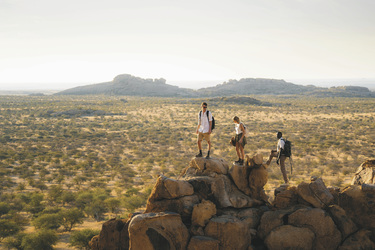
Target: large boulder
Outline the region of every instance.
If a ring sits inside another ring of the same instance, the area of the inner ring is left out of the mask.
[[[249,182],[248,178],[250,173],[250,168],[246,166],[243,165],[233,164],[229,171],[229,174],[234,183],[237,187],[240,190],[247,195],[250,195],[251,191],[249,187]]]
[[[298,204],[298,196],[296,187],[287,185],[283,185],[278,188],[275,189],[275,197],[273,202],[273,206],[277,208],[281,209],[294,206]]]
[[[254,198],[255,199],[262,200],[266,202],[268,201],[268,198],[266,194],[265,195],[264,187],[267,183],[268,179],[267,165],[262,164],[255,167],[252,167],[249,174],[249,180],[250,196]]]
[[[189,222],[190,220],[194,205],[198,204],[200,202],[198,196],[196,195],[192,195],[190,196],[186,196],[176,199],[170,199],[172,200],[167,199],[156,201],[154,201],[148,200],[146,208],[145,213],[149,213],[154,212],[154,213],[161,212],[167,212],[165,211],[174,212],[180,214],[184,222]]]
[[[197,157],[192,159],[189,165],[190,168],[196,169],[196,175],[209,175],[213,173],[222,174],[226,175],[228,172],[229,166],[227,162],[222,159],[218,158],[211,158],[207,159],[202,157]]]
[[[262,210],[257,208],[246,208],[244,209],[228,209],[224,211],[219,215],[226,215],[233,216],[239,219],[245,223],[249,229],[255,229],[259,226],[261,215],[262,217]]]
[[[316,236],[315,245],[315,249],[320,249],[324,250],[333,249],[337,249],[342,240],[340,231],[337,228],[334,222],[330,216],[323,210],[318,208],[305,208],[297,210],[288,217],[288,224],[298,227],[304,227],[308,228],[314,232]]]
[[[333,196],[326,186],[321,178],[312,178],[310,183],[308,184],[304,182],[300,183],[297,188],[297,192],[300,197],[313,206],[317,208],[324,208],[328,206],[333,204],[334,200]]]
[[[217,208],[225,208],[229,207],[240,208],[252,207],[263,204],[260,200],[253,199],[240,191],[233,183],[228,176],[224,175],[217,175],[216,177],[202,176],[197,176],[186,179],[194,188],[195,193],[202,199],[210,200],[215,204]]]
[[[187,227],[182,222],[180,215],[175,213],[148,213],[136,215],[130,222],[129,227],[130,249],[135,250],[141,249],[143,250],[166,249],[186,249],[190,238]]]
[[[130,220],[122,219],[112,219],[102,224],[102,229],[99,235],[92,238],[90,245],[91,249],[100,250],[113,249],[118,250],[122,250],[129,249],[129,240],[128,227]]]
[[[373,160],[368,160],[362,163],[360,167],[359,166],[352,181],[352,185],[372,184],[375,184],[375,159]]]
[[[276,228],[272,230],[265,240],[265,244],[269,250],[292,249],[304,249],[308,250],[313,249],[313,244],[315,237],[315,235],[310,229],[306,228],[295,227],[290,225],[285,225]]]
[[[204,227],[207,223],[212,217],[212,216],[216,214],[216,208],[215,204],[211,202],[206,200],[202,200],[202,202],[198,204],[197,204],[193,207],[192,218],[192,224],[193,226],[197,226]]]
[[[219,250],[219,241],[209,237],[201,236],[193,236],[190,241],[188,246],[187,250],[200,250],[204,249],[209,250]]]
[[[287,224],[288,220],[288,216],[299,208],[299,207],[295,206],[297,207],[292,207],[287,209],[283,209],[272,211],[268,211],[264,212],[261,218],[259,227],[258,228],[258,235],[261,239],[265,239],[268,234],[274,229],[280,226]]]
[[[344,209],[346,213],[356,224],[362,228],[375,229],[375,189],[368,188],[364,183],[364,187],[355,185],[347,187],[340,192],[339,196],[339,200],[338,205]]]
[[[149,197],[150,202],[151,201],[156,201],[166,199],[172,199],[179,198],[185,196],[190,196],[194,194],[194,190],[192,186],[188,182],[181,180],[176,180],[168,178],[162,175],[160,175]]]
[[[340,250],[356,250],[361,249],[359,250],[375,249],[375,243],[370,239],[371,237],[371,231],[364,229],[362,229],[345,240],[342,245],[337,249]]]
[[[246,250],[251,244],[251,232],[245,223],[237,218],[233,216],[223,215],[215,218],[212,218],[204,229],[205,235],[213,238],[219,240],[220,249]]]
[[[350,235],[357,231],[358,231],[358,229],[356,225],[347,215],[344,209],[337,205],[333,205],[328,208],[328,211],[330,215],[340,231],[342,235],[342,238],[345,239]]]

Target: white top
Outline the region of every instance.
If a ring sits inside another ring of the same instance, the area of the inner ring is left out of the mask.
[[[200,111],[198,114],[198,125],[200,121],[200,126],[198,131],[202,133],[208,133],[209,131],[209,121],[212,121],[212,114],[209,110],[209,119],[207,119],[207,110],[206,112]],[[202,112],[202,114],[199,122],[199,115]]]
[[[235,131],[237,135],[243,133],[243,132],[240,128],[240,124],[241,124],[243,123],[239,123],[237,124],[236,122],[235,127]]]
[[[284,149],[285,142],[283,138],[281,137],[278,141],[277,148],[277,152],[279,152],[281,148]]]

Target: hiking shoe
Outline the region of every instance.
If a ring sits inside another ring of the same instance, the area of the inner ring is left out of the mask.
[[[241,159],[240,159],[236,161],[235,160],[235,164],[240,164],[241,163]]]
[[[202,157],[202,153],[200,153],[195,156],[197,157]]]
[[[239,163],[241,165],[243,165],[244,161],[242,158]]]
[[[204,158],[209,159],[210,159],[210,156],[208,155]]]

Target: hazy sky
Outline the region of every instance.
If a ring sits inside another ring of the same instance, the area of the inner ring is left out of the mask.
[[[181,81],[181,85],[191,80],[215,80],[224,81],[229,79],[252,78],[301,79],[344,78],[375,78],[375,0],[198,0],[183,1],[177,0],[101,0],[0,0],[0,89],[33,88],[48,88],[63,89],[79,85],[111,81],[116,75],[125,73],[145,78],[165,78],[168,83]]]

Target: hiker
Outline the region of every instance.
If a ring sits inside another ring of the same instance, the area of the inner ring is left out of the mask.
[[[247,144],[246,140],[245,131],[245,127],[243,123],[241,121],[240,123],[240,118],[236,116],[233,117],[233,121],[235,124],[235,133],[236,131],[235,139],[235,143],[237,155],[240,158],[236,161],[235,162],[236,164],[243,165],[244,161],[244,148],[245,144]]]
[[[269,166],[273,157],[277,157],[277,161],[275,162],[279,165],[280,162],[280,169],[282,173],[283,177],[285,183],[289,183],[289,179],[288,181],[285,165],[285,163],[286,157],[283,151],[284,151],[285,140],[282,137],[282,132],[278,132],[277,135],[278,141],[277,146],[277,150],[271,150],[271,152],[269,157],[266,163]]]
[[[199,153],[195,156],[198,157],[202,157],[202,140],[204,139],[207,141],[208,145],[208,152],[206,158],[207,160],[210,156],[211,144],[210,137],[212,130],[212,120],[213,120],[211,112],[207,110],[207,103],[203,102],[201,105],[202,110],[198,113],[198,126],[196,132],[198,135],[197,143],[198,145]]]

